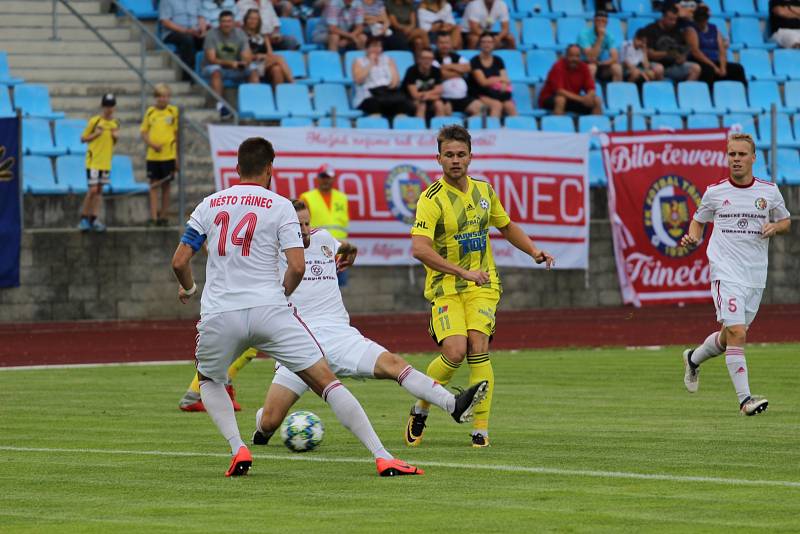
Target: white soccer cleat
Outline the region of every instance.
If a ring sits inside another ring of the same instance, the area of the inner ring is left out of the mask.
[[[757,397],[750,397],[741,404],[740,409],[740,413],[744,415],[751,416],[759,414],[767,410],[769,404],[767,398]]]
[[[693,393],[698,392],[699,382],[699,368],[692,368],[689,363],[689,359],[693,351],[692,349],[686,349],[683,353],[683,359],[685,371],[684,380],[685,385],[688,392]]]

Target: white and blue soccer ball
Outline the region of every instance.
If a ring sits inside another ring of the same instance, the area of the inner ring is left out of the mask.
[[[320,444],[324,435],[324,425],[317,415],[309,411],[303,410],[294,412],[287,416],[280,427],[281,438],[286,447],[295,452],[303,452],[312,450]]]

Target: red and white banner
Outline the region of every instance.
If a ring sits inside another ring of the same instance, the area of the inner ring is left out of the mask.
[[[348,196],[350,215],[349,239],[359,247],[359,263],[363,265],[403,265],[416,263],[410,252],[410,231],[420,193],[441,176],[441,169],[436,161],[437,145],[435,131],[339,130],[324,128],[281,128],[208,125],[216,184],[219,190],[239,181],[235,170],[239,143],[249,137],[260,136],[272,141],[276,152],[271,189],[288,198],[294,198],[313,187],[316,170],[324,163],[330,163],[336,172],[336,187]],[[471,176],[491,183],[512,219],[528,233],[536,244],[556,256],[556,268],[585,270],[588,266],[589,218],[587,168],[589,135],[492,130],[472,132],[472,151]],[[494,232],[491,236],[495,259],[499,266],[535,267],[530,258],[515,248]]]
[[[603,136],[604,161],[609,178],[608,199],[616,263],[623,300],[627,304],[641,305],[699,301],[710,298],[709,268],[706,253],[707,239],[693,251],[679,245],[708,185],[716,182],[728,175],[726,152],[727,130],[695,130],[682,132],[648,132],[616,133]],[[705,237],[711,234],[707,225]]]

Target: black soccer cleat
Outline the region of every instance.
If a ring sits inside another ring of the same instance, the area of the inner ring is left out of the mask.
[[[489,441],[488,436],[480,433],[474,433],[471,435],[472,447],[475,448],[482,448],[489,447]]]
[[[413,406],[407,424],[405,432],[405,441],[407,446],[415,447],[419,445],[422,439],[422,435],[426,426],[427,415],[419,414],[415,413]]]
[[[464,423],[472,420],[475,406],[485,398],[488,392],[488,381],[483,380],[458,393],[455,398],[455,408],[451,415],[457,423]]]
[[[260,431],[256,429],[253,434],[252,439],[252,443],[255,445],[267,445],[270,439],[274,434],[275,432],[267,434]]]

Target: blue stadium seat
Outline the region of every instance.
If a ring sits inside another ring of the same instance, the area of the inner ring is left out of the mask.
[[[326,83],[335,83],[344,84],[351,80],[351,76],[343,74],[341,60],[340,56],[337,52],[325,50],[316,50],[308,52],[308,62],[309,78],[317,80]]]
[[[585,9],[583,4],[583,0],[553,0],[551,3],[553,8],[552,12],[559,13],[566,17],[575,16],[583,16]]]
[[[353,84],[352,69],[352,65],[356,59],[365,55],[365,52],[361,50],[350,50],[345,53],[344,60],[344,72],[347,83]],[[403,75],[398,72],[402,81]]]
[[[361,110],[352,108],[349,101],[345,87],[343,85],[334,83],[317,84],[314,88],[314,101],[315,109],[322,112],[327,115],[331,114],[331,108],[336,108],[336,112],[337,116],[347,118],[356,118],[364,115]]]
[[[793,185],[800,185],[800,153],[794,149],[784,149],[777,149],[777,181],[782,184]]]
[[[545,110],[535,109],[529,86],[527,84],[519,83],[512,83],[512,99],[515,104],[519,115],[528,116],[541,116],[549,113]]]
[[[300,51],[304,52],[317,49],[318,45],[311,43],[307,43],[305,38],[300,20],[293,17],[280,17],[280,31],[283,35],[294,37],[300,45]]]
[[[607,28],[607,32],[615,41],[618,52],[623,42],[625,39],[621,21],[619,18],[611,17],[608,20]]]
[[[754,138],[754,140],[758,138],[758,133],[756,129],[754,120],[752,116],[748,114],[725,114],[722,119],[723,127],[749,134]]]
[[[526,83],[534,83],[538,80],[528,76],[525,70],[522,54],[519,50],[513,50],[501,49],[495,51],[494,54],[501,58],[504,62],[509,79],[513,83],[517,82]]]
[[[800,113],[793,115],[794,132],[795,138],[796,139],[800,140]]]
[[[606,187],[608,182],[607,176],[603,162],[602,152],[599,150],[591,150],[589,154],[589,187]]]
[[[612,123],[614,132],[622,132],[629,131],[628,124],[628,116],[625,114],[614,117]],[[632,127],[630,131],[643,131],[647,130],[645,118],[643,115],[634,114],[632,117]]]
[[[783,79],[800,80],[800,50],[790,49],[777,49],[773,52],[774,66],[775,74]]]
[[[680,108],[676,99],[673,82],[669,81],[653,81],[643,83],[643,105],[645,109],[650,109],[655,111],[659,114],[664,114],[685,116],[692,112],[688,109]]]
[[[304,85],[294,84],[282,83],[277,85],[275,94],[276,106],[278,110],[286,113],[291,117],[308,117],[314,119],[321,118],[327,114],[325,111],[313,109],[310,95],[308,87]]]
[[[396,116],[393,122],[393,129],[398,130],[423,130],[426,128],[424,118],[413,116]]]
[[[620,11],[626,15],[624,16],[634,16],[638,18],[644,16],[650,16],[653,14],[652,3],[650,0],[621,0],[620,5]]]
[[[791,113],[798,111],[797,107],[793,108],[784,105],[782,101],[777,83],[773,81],[753,81],[748,84],[748,94],[750,102],[758,105],[765,112],[770,110],[772,104],[775,104],[778,112]]]
[[[713,105],[710,92],[707,83],[696,81],[687,81],[678,83],[678,101],[681,109],[685,109],[690,110],[694,113],[715,114],[721,114],[725,112],[724,108],[719,110]]]
[[[656,115],[651,117],[650,122],[650,130],[680,130],[684,129],[682,118],[677,115]]]
[[[317,83],[321,80],[310,77],[306,67],[303,53],[296,50],[281,50],[274,53],[284,58],[294,78],[296,83],[311,85]]]
[[[517,115],[515,116],[506,117],[505,122],[505,128],[515,130],[538,131],[538,126],[535,118],[530,116]]]
[[[322,127],[342,129],[351,129],[353,128],[351,120],[343,117],[336,117],[335,126],[332,117],[325,117],[318,120],[318,127]]]
[[[27,155],[22,158],[23,165],[22,170],[23,175],[22,178],[23,190],[25,193],[38,194],[66,194],[69,189],[65,186],[61,185],[56,182],[50,157],[45,156]]]
[[[63,155],[67,153],[66,148],[56,147],[53,142],[49,121],[45,119],[33,118],[24,118],[22,126],[22,133],[23,149],[25,154],[48,156],[52,156]]]
[[[753,171],[754,177],[764,180],[770,180],[771,174],[767,166],[767,159],[763,151],[756,149],[756,158],[755,162],[753,166]]]
[[[722,5],[720,0],[710,0],[702,2],[708,6],[711,14],[714,15],[722,16],[724,12]],[[731,18],[729,14],[727,18]]]
[[[789,115],[785,113],[777,113],[777,146],[780,148],[800,148],[800,142],[795,139],[790,120]],[[756,141],[757,147],[767,149],[771,147],[772,133],[771,128],[772,122],[770,113],[765,113],[758,116],[758,125],[759,135]]]
[[[304,40],[306,44],[305,46],[305,50],[312,50],[317,49],[322,47],[314,43],[313,38],[314,31],[317,24],[324,23],[322,18],[316,17],[306,19],[305,25]]]
[[[727,22],[725,18],[712,16],[709,20],[709,24],[714,24],[724,39],[728,42],[730,41]]]
[[[281,119],[280,124],[281,127],[311,127],[314,125],[312,119],[308,117],[289,117]]]
[[[478,116],[472,116],[467,119],[467,128],[471,130],[492,130],[501,129],[501,124],[500,119],[496,117],[485,117],[486,125],[484,128],[484,117]]]
[[[359,129],[389,129],[390,127],[389,121],[386,118],[378,116],[357,117],[355,126]]]
[[[145,193],[149,191],[149,186],[147,183],[137,182],[135,179],[132,160],[129,156],[121,155],[114,155],[112,158],[112,166],[110,176],[110,189],[113,194],[128,193]]]
[[[756,0],[756,5],[757,11],[760,17],[764,17],[768,16],[769,12],[769,0]]]
[[[22,110],[23,116],[48,119],[59,119],[64,117],[64,112],[52,112],[48,88],[44,85],[32,84],[20,84],[15,88],[14,95],[14,100],[15,108]]]
[[[750,17],[736,17],[731,20],[731,47],[734,51],[743,48],[758,48],[773,49],[777,47],[777,44],[771,41],[765,42],[763,34],[758,19]]]
[[[460,126],[464,125],[463,121],[460,117],[450,116],[448,117],[433,117],[430,122],[430,129],[436,131],[440,129],[441,127],[455,124]]]
[[[56,160],[56,175],[58,184],[67,188],[71,194],[85,194],[88,190],[85,163],[85,157],[78,155],[59,156]]]
[[[750,16],[757,17],[758,15],[753,0],[724,0],[723,3],[724,13],[729,16]]]
[[[533,80],[533,83],[540,82],[546,80],[548,74],[550,69],[556,61],[557,57],[555,51],[551,50],[528,50],[526,54],[527,71],[529,79]]]
[[[7,59],[7,55],[5,51],[0,51],[0,84],[5,85],[15,85],[23,83],[25,81],[21,78],[11,76]]]
[[[767,51],[763,49],[757,49],[742,49],[739,53],[739,61],[744,68],[748,80],[785,81],[786,77],[773,72],[773,66]]]
[[[4,85],[0,85],[0,118],[15,117],[16,113],[13,108],[10,97],[8,88]]]
[[[561,14],[552,12],[547,0],[516,0],[516,6],[513,12],[511,12],[511,17],[517,20],[519,20],[534,16],[552,19],[559,18]],[[507,2],[510,8],[511,2]]]
[[[656,17],[636,17],[628,20],[627,23],[627,40],[633,40],[637,31],[642,28],[656,21]]]
[[[521,43],[519,47],[525,49],[534,49],[559,50],[564,47],[556,43],[552,26],[549,19],[537,17],[522,19]]]
[[[604,115],[582,115],[578,117],[578,132],[583,133],[591,133],[590,148],[600,148],[600,143],[598,134],[602,132],[612,132],[611,119]]]
[[[247,118],[259,120],[276,120],[284,118],[288,116],[286,112],[277,110],[275,104],[271,87],[266,84],[253,84],[248,83],[242,84],[238,87],[238,93],[239,113],[242,118]]]
[[[570,17],[559,19],[556,22],[556,29],[557,43],[563,48],[570,44],[575,43],[579,34],[587,26],[587,22],[584,18]]]
[[[746,98],[744,85],[740,82],[732,81],[719,81],[714,83],[713,93],[715,102],[718,109],[723,109],[730,113],[745,113],[754,114],[761,111],[760,107],[750,106]]]
[[[575,125],[572,117],[565,115],[545,115],[541,120],[541,131],[546,132],[554,132],[575,133]]]
[[[800,81],[789,81],[784,84],[784,92],[786,104],[787,108],[800,108]]]
[[[457,50],[457,53],[467,61],[469,62],[472,58],[479,54],[479,51],[474,49],[459,49],[461,50]]]
[[[63,119],[55,121],[55,143],[56,147],[64,149],[70,154],[85,154],[87,149],[87,144],[80,141],[80,138],[88,122],[83,119]]]
[[[154,20],[158,19],[158,10],[155,9],[153,0],[119,0],[120,4],[134,15],[137,19],[146,20]],[[118,16],[122,16],[122,12],[117,12]]]
[[[412,52],[405,50],[390,50],[383,53],[394,60],[401,82],[402,81],[408,68],[414,65],[414,56]]]
[[[687,129],[712,129],[720,127],[719,117],[712,114],[694,114],[687,117]]]
[[[606,87],[606,98],[607,102],[606,115],[616,115],[627,111],[628,106],[632,107],[634,113],[646,115],[651,115],[655,113],[655,110],[642,108],[639,98],[638,88],[634,83],[626,82],[609,82]]]

